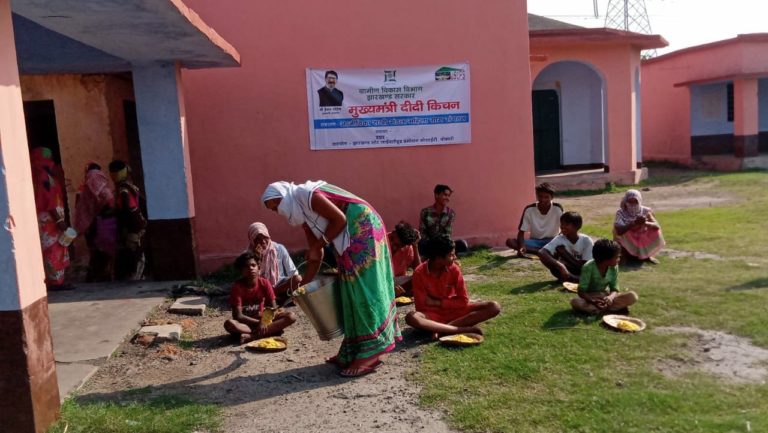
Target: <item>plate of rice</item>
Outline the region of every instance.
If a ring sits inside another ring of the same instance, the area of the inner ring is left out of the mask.
[[[641,320],[637,318],[628,316],[611,314],[603,316],[602,321],[608,327],[621,332],[626,332],[630,333],[639,332],[646,328],[646,324]]]
[[[413,304],[412,303],[414,302],[413,298],[405,296],[401,296],[395,298],[396,305],[400,306]]]
[[[248,349],[259,352],[277,352],[281,351],[286,350],[287,346],[287,340],[282,337],[269,337],[255,340],[248,343],[244,346]]]
[[[564,290],[569,292],[576,293],[578,292],[578,286],[580,286],[576,283],[568,282],[563,282],[562,285]]]
[[[450,346],[463,347],[477,345],[483,342],[484,338],[482,335],[473,333],[463,333],[459,334],[444,336],[439,338],[439,342],[445,345]]]

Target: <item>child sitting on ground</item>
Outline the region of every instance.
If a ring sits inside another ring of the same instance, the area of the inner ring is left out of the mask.
[[[578,276],[581,272],[581,268],[588,260],[592,259],[592,252],[593,242],[590,237],[578,232],[582,226],[582,216],[576,212],[570,211],[564,213],[560,218],[560,234],[540,249],[539,254],[541,261],[559,281],[578,282]]]
[[[260,257],[250,252],[245,252],[236,259],[234,264],[236,269],[241,272],[241,278],[233,283],[230,298],[230,302],[232,309],[232,319],[225,321],[224,328],[235,337],[239,337],[241,344],[255,339],[278,335],[282,334],[284,329],[296,321],[296,315],[291,312],[277,312],[277,306],[273,289],[268,280],[259,276],[260,271],[259,267]],[[265,306],[271,309],[274,314],[270,324],[264,316]]]
[[[445,234],[431,239],[424,249],[428,260],[417,267],[413,274],[412,285],[415,302],[415,310],[406,315],[406,323],[415,328],[432,332],[433,336],[472,333],[482,334],[482,330],[477,325],[494,317],[502,311],[498,302],[470,302],[464,280],[460,268],[454,262],[456,258],[454,242]]]
[[[582,268],[578,288],[578,297],[571,300],[573,310],[593,315],[614,312],[628,313],[627,307],[635,303],[638,299],[637,293],[630,291],[619,293],[618,288],[618,263],[620,259],[621,247],[617,242],[606,239],[599,239],[594,245],[592,251],[593,259],[588,261]]]
[[[412,277],[407,275],[408,268],[414,269],[421,264],[420,256],[417,247],[418,242],[420,238],[419,232],[406,222],[402,221],[395,226],[395,230],[388,233],[388,237],[391,261],[395,282],[394,292],[396,296],[411,296],[411,281]]]
[[[517,250],[518,257],[522,257],[527,252],[537,255],[541,248],[552,240],[559,232],[560,218],[564,212],[561,205],[552,201],[554,197],[554,190],[550,184],[542,183],[535,187],[537,202],[526,206],[523,212],[518,229],[517,238],[508,238],[506,244],[509,248]],[[525,232],[529,232],[529,239],[525,239]]]

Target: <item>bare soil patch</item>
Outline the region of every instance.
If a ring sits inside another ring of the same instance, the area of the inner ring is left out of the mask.
[[[656,368],[665,375],[672,377],[677,377],[693,371],[699,371],[716,376],[728,382],[740,384],[750,383],[757,384],[765,384],[768,377],[768,350],[752,345],[748,339],[717,331],[704,330],[691,327],[662,327],[655,330],[660,333],[683,333],[692,336],[678,356],[673,359],[661,359],[657,361]]]
[[[416,334],[402,322],[402,317],[412,306],[400,307],[401,325],[406,340],[384,359],[384,363],[375,373],[356,379],[346,379],[339,376],[335,366],[324,363],[324,359],[335,354],[340,340],[320,341],[306,316],[296,307],[288,307],[299,315],[298,323],[286,330],[289,348],[279,353],[254,353],[236,344],[222,328],[223,321],[230,315],[224,296],[213,299],[207,315],[203,317],[187,317],[167,313],[168,302],[146,322],[155,323],[181,323],[184,330],[183,340],[177,344],[154,345],[147,348],[127,341],[100,369],[81,391],[79,398],[88,399],[92,398],[121,400],[165,394],[181,395],[196,401],[223,405],[225,417],[223,431],[237,433],[254,432],[371,432],[450,432],[439,413],[422,409],[418,404],[419,388],[406,378],[417,365],[425,344],[431,344],[426,335]]]
[[[650,207],[656,212],[695,208],[702,208],[740,203],[743,199],[716,188],[716,182],[694,182],[665,186],[655,186],[642,189],[643,205]],[[597,217],[614,215],[624,194],[620,192],[578,197],[557,197],[556,200],[569,210],[575,210],[581,213],[588,222]]]

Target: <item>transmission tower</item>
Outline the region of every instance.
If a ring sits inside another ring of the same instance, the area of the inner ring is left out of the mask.
[[[644,0],[609,0],[606,13],[605,27],[645,34],[652,34],[650,22]],[[656,49],[652,50],[646,50],[643,54],[643,58],[656,57]]]

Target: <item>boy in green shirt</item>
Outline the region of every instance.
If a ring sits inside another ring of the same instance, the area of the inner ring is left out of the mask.
[[[592,315],[620,311],[635,303],[638,299],[637,294],[631,291],[619,293],[618,286],[618,264],[622,247],[617,242],[607,239],[601,239],[594,243],[592,250],[593,259],[584,264],[581,270],[578,292],[578,297],[571,300],[571,305],[574,310]]]

